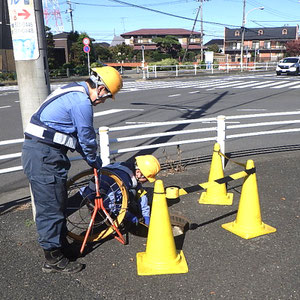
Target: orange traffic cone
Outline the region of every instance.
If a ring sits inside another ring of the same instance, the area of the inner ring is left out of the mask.
[[[146,248],[146,252],[141,252],[137,253],[137,271],[138,275],[149,275],[168,274],[187,273],[188,271],[188,267],[183,252],[177,253],[170,220],[164,188],[163,183],[160,179],[155,182],[151,215]]]
[[[237,216],[235,221],[228,223],[222,225],[223,228],[245,239],[250,239],[262,235],[274,232],[276,231],[276,229],[262,222],[260,208],[258,192],[256,174],[254,173],[247,176],[244,181],[241,194]],[[246,165],[246,169],[250,169],[254,168],[254,164],[253,160],[248,160]]]
[[[202,204],[228,205],[232,205],[233,199],[233,193],[227,193],[226,187],[225,183],[222,184],[218,184],[207,188],[206,192],[202,193],[198,202]],[[222,161],[221,157],[219,153],[220,149],[220,145],[217,143],[215,143],[213,152],[211,165],[208,182],[212,182],[216,180],[224,177]]]

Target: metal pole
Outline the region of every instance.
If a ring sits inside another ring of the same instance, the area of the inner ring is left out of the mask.
[[[201,44],[200,43],[201,50],[201,63],[203,60],[203,0],[201,0],[200,5],[200,11],[201,27],[201,42],[200,40]]]
[[[244,44],[245,27],[245,14],[246,0],[243,0],[243,17],[241,31],[242,29],[241,44],[241,55],[240,61],[241,73],[243,70],[243,60]]]
[[[109,127],[104,126],[99,128],[99,139],[100,151],[100,155],[102,162],[103,166],[110,164],[110,157],[109,138]]]
[[[143,75],[143,79],[146,79],[145,70],[145,65],[144,50],[144,45],[141,46],[142,52],[142,65]]]
[[[68,0],[67,3],[69,6],[69,10],[68,8],[67,12],[70,13],[70,17],[71,23],[72,32],[74,32],[73,16],[72,14],[73,10],[71,6],[71,1]]]
[[[225,117],[224,115],[220,115],[218,116],[217,117],[217,142],[218,142],[220,146],[220,150],[224,155],[225,153],[225,145],[226,133],[225,131],[226,127],[225,122]],[[222,161],[223,167],[224,169],[224,165],[225,161],[223,156],[222,157]]]
[[[87,54],[88,58],[87,56],[88,60],[88,75],[90,75],[90,58],[89,51]]]

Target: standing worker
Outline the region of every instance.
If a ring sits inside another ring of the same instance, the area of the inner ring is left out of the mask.
[[[100,169],[103,163],[97,153],[96,133],[93,124],[93,107],[109,98],[114,98],[115,94],[122,88],[122,79],[118,71],[111,67],[106,66],[92,69],[94,73],[84,82],[72,83],[58,89],[49,95],[32,117],[25,131],[25,139],[22,152],[22,161],[24,172],[29,180],[36,208],[36,213],[35,217],[39,244],[43,248],[46,261],[41,269],[45,272],[75,273],[82,270],[84,265],[78,262],[68,260],[72,253],[66,238],[67,234],[65,212],[65,202],[67,198],[67,190],[66,186],[68,171],[70,167],[70,162],[66,154],[68,150],[79,152],[87,163],[93,168]]]

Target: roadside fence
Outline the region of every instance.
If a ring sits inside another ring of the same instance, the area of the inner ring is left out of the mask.
[[[213,143],[218,142],[222,153],[225,153],[225,142],[231,139],[240,139],[248,137],[299,132],[300,128],[293,125],[300,123],[300,118],[292,120],[283,118],[287,117],[300,115],[300,111],[285,112],[265,113],[229,116],[220,115],[216,117],[173,121],[165,122],[146,122],[141,124],[112,127],[99,127],[99,141],[100,155],[104,166],[111,162],[111,155],[132,152],[138,152],[143,150],[197,143]],[[183,129],[171,131],[163,131],[163,127],[183,125],[187,126],[195,123],[197,128],[189,129]],[[16,160],[21,157],[21,152],[16,153],[0,155],[0,161]],[[22,170],[22,166],[16,166],[0,169],[0,174],[4,174]],[[16,139],[12,140],[0,141],[0,146],[19,144],[23,143],[23,139]],[[265,120],[260,122],[252,122],[242,123],[247,119],[252,121],[261,119]],[[278,129],[271,128],[272,126],[289,127],[294,126],[291,128]],[[168,141],[159,142],[159,137],[164,139],[169,136]],[[142,130],[143,134],[136,135],[135,130]],[[120,137],[110,137],[114,133],[120,133]],[[130,147],[122,147],[122,143],[129,143]],[[123,132],[127,132],[133,131],[128,136],[124,136]],[[143,141],[138,145],[134,145],[134,141]],[[72,157],[71,160],[78,160],[82,157]],[[148,133],[152,127],[155,131]],[[177,140],[170,140],[175,136]],[[212,126],[207,126],[207,124],[212,124]],[[204,137],[199,137],[200,133]],[[277,117],[277,120],[272,119]]]
[[[116,127],[99,127],[100,148],[100,152],[103,165],[109,164],[111,160],[110,157],[113,154],[117,154],[131,152],[137,152],[143,150],[187,144],[210,142],[213,143],[218,142],[222,153],[225,153],[225,141],[232,139],[266,135],[299,132],[300,128],[278,129],[267,129],[269,126],[285,126],[300,123],[300,119],[294,120],[282,120],[284,116],[300,115],[300,110],[293,112],[288,112],[266,113],[230,116],[221,115],[211,118],[203,118],[188,120],[184,120],[164,122],[154,122],[135,125],[131,125]],[[197,123],[199,128],[174,131],[167,131],[161,132],[161,129],[165,126],[188,124]],[[148,133],[140,135],[131,134],[133,135],[123,136],[121,132],[139,129],[145,129],[145,132],[151,128],[159,129],[160,132]],[[280,116],[281,120],[268,121],[252,123],[243,123],[241,121],[247,119],[272,118]],[[176,136],[177,140],[168,142],[158,143],[148,143],[144,140],[151,142],[161,137],[173,137]],[[140,140],[144,141],[142,146],[132,146],[133,141],[138,141]],[[199,138],[199,133],[204,133],[209,131],[213,135]],[[112,132],[119,132],[122,137],[110,138]],[[130,142],[131,146],[123,148],[119,144],[123,142]],[[197,134],[196,138],[183,139],[188,135],[190,136]],[[213,124],[211,127],[201,128],[208,123]],[[251,131],[251,128],[258,128],[259,126],[261,131]],[[113,150],[111,144],[118,144]],[[238,132],[246,128],[246,132]],[[181,136],[181,140],[177,139]],[[262,130],[264,127],[267,130]],[[232,123],[239,123],[237,124],[230,124]]]
[[[242,69],[240,63],[231,63],[209,64],[179,65],[147,65],[144,69],[137,67],[137,73],[143,72],[143,79],[152,78],[157,78],[163,76],[169,76],[178,77],[188,75],[197,75],[203,73],[207,74],[222,73],[228,73],[233,71],[237,72],[248,71],[256,72],[254,71],[268,71],[275,70],[277,63],[273,62],[259,63],[252,62],[250,63],[244,64]],[[123,73],[122,66],[119,72]],[[126,74],[126,71],[123,72]]]

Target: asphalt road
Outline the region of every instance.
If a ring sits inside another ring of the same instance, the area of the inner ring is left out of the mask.
[[[255,164],[261,215],[263,222],[276,228],[277,232],[247,240],[241,238],[221,228],[222,224],[235,220],[241,193],[242,180],[231,182],[227,191],[235,193],[232,206],[198,204],[200,193],[193,193],[183,196],[176,200],[168,200],[169,211],[181,215],[188,219],[191,225],[188,231],[174,238],[178,250],[182,249],[188,265],[188,273],[180,274],[141,276],[137,275],[136,253],[145,251],[147,239],[128,234],[129,244],[125,246],[113,240],[93,245],[80,261],[87,265],[83,271],[74,275],[42,274],[41,267],[43,260],[42,250],[37,246],[35,226],[32,221],[32,213],[29,205],[25,204],[14,209],[5,206],[5,212],[0,215],[0,261],[1,265],[0,278],[0,293],[1,299],[88,299],[122,299],[126,300],[167,299],[182,300],[225,299],[236,300],[245,299],[275,300],[300,299],[299,252],[299,182],[300,170],[299,166],[300,150],[260,154],[250,153],[238,160],[245,163],[247,159],[253,159]],[[165,186],[176,185],[182,187],[186,187],[206,181],[211,163],[201,163],[177,173],[163,172],[159,175]],[[225,176],[241,170],[240,166],[230,163],[225,167]],[[247,199],[251,201],[257,195],[250,192]],[[154,187],[150,183],[147,187],[150,195]],[[160,226],[167,224],[164,218]]]
[[[210,76],[188,79],[171,79],[140,81],[125,80],[124,89],[119,93],[116,101],[107,101],[104,105],[100,105],[95,108],[95,127],[104,126],[119,126],[144,122],[154,122],[214,117],[218,115],[242,115],[246,114],[291,111],[298,110],[298,98],[300,82],[300,76],[276,76],[273,72],[256,74]],[[0,87],[0,141],[22,138],[21,116],[16,87]],[[226,143],[226,152],[241,151],[287,145],[297,145],[298,132],[289,134],[273,135],[241,139],[233,139]],[[154,150],[154,154],[159,158],[161,162],[210,155],[212,143],[182,145],[179,152],[176,146]],[[13,191],[16,198],[28,193],[27,182],[21,171],[7,174],[1,174],[0,191],[1,189],[0,204],[11,201],[9,194]],[[128,132],[126,131],[114,133],[109,137],[118,137],[157,132],[155,129],[139,129]],[[21,151],[21,144],[0,146],[0,156]],[[162,128],[161,131],[180,130],[197,128],[195,124],[189,125],[176,125]],[[6,168],[20,165],[20,159],[0,160],[1,168]],[[73,162],[71,175],[86,167],[85,162]],[[132,152],[125,154],[116,154],[111,157],[118,161],[124,160],[137,153]],[[145,143],[157,143],[163,139],[153,138],[137,142],[136,146]],[[177,141],[179,137],[163,138],[164,141]],[[291,126],[273,126],[271,129],[293,128]],[[121,147],[131,147],[133,142],[124,142]],[[51,88],[56,89],[61,83],[54,83]],[[208,133],[202,133],[196,137],[206,137]],[[188,134],[183,138],[189,138]]]
[[[36,231],[32,218],[27,182],[21,172],[1,176],[0,195],[0,299],[299,299],[299,178],[300,175],[298,133],[253,138],[233,141],[225,147],[230,152],[237,151],[234,159],[244,164],[248,159],[254,159],[258,186],[262,221],[276,228],[277,232],[248,240],[245,240],[225,230],[220,226],[235,219],[241,194],[242,180],[231,182],[227,191],[235,193],[232,206],[198,204],[200,193],[187,194],[176,201],[168,200],[169,210],[190,220],[189,230],[184,234],[175,237],[176,249],[182,249],[187,261],[189,271],[185,274],[137,276],[136,253],[145,251],[147,239],[129,234],[129,244],[124,246],[112,239],[100,244],[94,244],[80,261],[87,265],[81,273],[66,276],[57,274],[42,274],[43,255],[36,241]],[[225,115],[298,110],[298,88],[290,88],[300,84],[299,77],[275,77],[273,73],[269,76],[246,76],[243,78],[232,76],[225,78],[231,82],[213,82],[220,77],[202,78],[196,80],[164,80],[159,82],[128,82],[116,102],[108,102],[103,107],[96,107],[96,113],[104,111],[116,113],[96,117],[95,125],[119,126],[127,123]],[[20,111],[16,92],[0,88],[0,141],[22,137]],[[176,185],[186,187],[207,181],[210,168],[209,158],[189,165],[179,172],[172,172],[171,169],[161,172],[159,179],[162,179],[165,186]],[[183,152],[187,157],[212,155],[212,143]],[[241,167],[229,161],[225,168],[225,176],[241,170]],[[18,146],[1,146],[1,154],[13,153],[21,150]],[[83,162],[75,163],[71,172],[81,170],[86,166]],[[16,163],[12,161],[1,162],[1,167],[7,167]],[[167,159],[158,149],[157,154],[163,162]],[[253,88],[277,82],[272,87]],[[146,185],[150,196],[154,185]],[[257,195],[249,193],[249,200]],[[186,86],[176,87],[182,82]],[[121,108],[125,111],[114,112]]]

